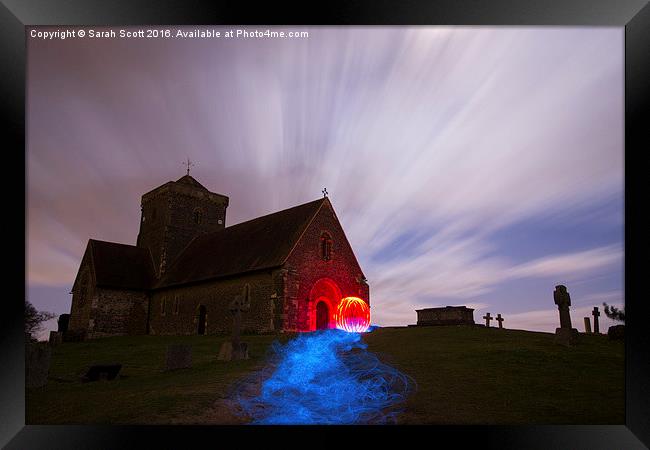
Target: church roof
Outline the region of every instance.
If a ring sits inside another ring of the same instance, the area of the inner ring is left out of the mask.
[[[169,269],[156,287],[162,287],[228,276],[282,265],[301,236],[326,199],[322,198],[317,200],[264,216],[197,237],[187,247]]]
[[[190,185],[197,188],[208,191],[209,190],[199,183],[196,179],[189,175],[186,175],[182,177],[175,181],[175,183]]]
[[[151,255],[148,249],[129,245],[90,239],[89,241],[97,286],[140,290],[149,288],[154,278],[154,273]]]

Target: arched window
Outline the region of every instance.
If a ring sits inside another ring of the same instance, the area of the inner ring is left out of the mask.
[[[332,247],[332,240],[330,235],[326,232],[321,234],[320,241],[320,252],[322,260],[328,261],[331,259]]]
[[[179,296],[175,296],[174,303],[174,309],[173,313],[174,315],[178,315],[179,314],[180,302],[180,298]]]
[[[166,297],[162,297],[161,302],[161,316],[165,316],[166,314],[166,305],[167,301]]]
[[[193,211],[193,222],[197,225],[201,223],[202,221],[202,217],[203,213],[201,209],[198,208]]]

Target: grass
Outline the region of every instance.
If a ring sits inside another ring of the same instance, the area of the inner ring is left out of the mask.
[[[412,327],[379,329],[363,336],[371,352],[376,352],[383,360],[411,376],[417,382],[417,388],[409,398],[399,422],[408,424],[624,424],[624,344],[620,341],[609,341],[606,336],[582,335],[578,346],[568,348],[554,343],[552,334],[478,327]],[[215,407],[219,400],[225,397],[233,383],[263,365],[270,344],[275,340],[286,341],[291,336],[283,335],[245,336],[251,358],[245,361],[225,362],[216,360],[220,345],[228,338],[220,336],[159,336],[117,337],[79,343],[64,343],[54,349],[48,384],[43,388],[26,390],[27,424],[69,424],[240,423],[241,419]],[[193,344],[193,368],[162,372],[165,349],[169,343]],[[78,378],[88,364],[114,361],[122,363],[121,377],[113,381],[81,383]]]

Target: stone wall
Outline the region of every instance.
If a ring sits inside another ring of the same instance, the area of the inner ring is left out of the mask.
[[[156,274],[159,273],[162,256],[162,252],[164,247],[165,231],[169,218],[169,203],[166,195],[157,195],[152,197],[147,200],[143,197],[141,208],[142,210],[141,215],[140,230],[137,237],[137,246],[147,248],[150,250]]]
[[[283,290],[281,284],[282,278],[277,271],[260,271],[234,278],[215,280],[200,284],[180,286],[176,288],[168,288],[154,292],[152,296],[149,332],[156,335],[187,335],[198,334],[199,322],[199,313],[201,305],[206,306],[206,334],[228,334],[232,332],[233,319],[229,309],[230,302],[238,295],[243,295],[245,285],[249,283],[251,307],[249,311],[242,314],[242,332],[253,332],[258,333],[271,332],[281,328],[280,306],[283,301],[281,294]]]
[[[340,290],[342,297],[353,296],[361,298],[370,304],[369,287],[362,279],[363,275],[352,249],[336,216],[328,201],[324,203],[320,210],[299,241],[285,264],[287,282],[285,295],[286,299],[283,313],[286,318],[285,329],[289,330],[306,331],[313,329],[315,317],[315,303],[310,297],[311,289],[317,281],[324,278],[334,281]],[[332,247],[329,261],[323,259],[320,241],[322,234],[327,233],[331,237]]]
[[[170,192],[169,202],[170,206],[170,218],[165,234],[165,258],[162,271],[181,253],[195,236],[219,230],[225,228],[226,204],[207,195],[210,193],[200,191],[178,192]],[[200,217],[199,223],[195,223],[195,213],[199,213]]]
[[[80,268],[76,279],[72,289],[72,298],[68,330],[74,334],[80,335],[86,332],[89,324],[92,303],[96,297],[94,276],[90,264],[90,251],[88,246],[80,264]]]
[[[193,238],[200,234],[216,231],[225,227],[226,215],[226,209],[228,205],[228,197],[206,191],[183,183],[170,182],[142,196],[141,204],[142,214],[137,243],[138,247],[145,247],[150,249],[157,275],[161,275]],[[199,220],[197,220],[195,213],[199,213]]]
[[[96,294],[91,303],[90,318],[87,329],[87,338],[93,338],[124,335],[146,335],[146,327],[148,307],[148,298],[145,292],[137,291],[96,288]]]

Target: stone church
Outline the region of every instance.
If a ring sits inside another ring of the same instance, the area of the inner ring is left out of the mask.
[[[336,306],[343,297],[356,296],[369,303],[369,286],[333,208],[327,197],[231,226],[226,227],[227,196],[211,192],[189,175],[160,186],[142,196],[140,229],[135,246],[89,239],[72,290],[72,300],[68,334],[76,339],[121,335],[181,335],[229,333],[233,327],[229,304],[236,298],[250,300],[250,310],[242,315],[242,330],[248,332],[309,331],[334,327]]]

